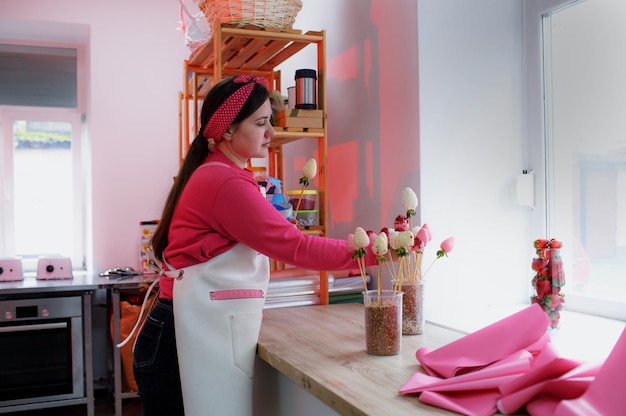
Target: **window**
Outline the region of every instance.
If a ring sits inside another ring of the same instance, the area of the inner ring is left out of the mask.
[[[84,101],[76,91],[81,91],[76,48],[70,53],[67,48],[16,47],[11,49],[8,45],[0,45],[0,52],[3,56],[3,69],[0,73],[0,86],[6,86],[20,82],[20,73],[36,78],[38,87],[11,88],[12,94],[0,93],[0,121],[0,195],[2,199],[0,205],[0,257],[21,257],[25,271],[35,271],[38,256],[60,255],[71,258],[74,269],[85,268],[85,198],[82,114],[79,103]],[[53,88],[47,88],[46,84],[54,84]],[[14,63],[9,65],[7,55]],[[51,61],[46,65],[46,56]],[[0,89],[6,92],[9,87]]]
[[[569,309],[626,320],[626,124],[623,119],[626,108],[626,85],[623,75],[626,71],[626,60],[622,52],[626,49],[626,3],[620,0],[585,0],[567,4],[543,14],[543,69],[545,92],[544,112],[545,150],[545,216],[547,235],[564,240],[564,259],[567,269],[566,304]]]

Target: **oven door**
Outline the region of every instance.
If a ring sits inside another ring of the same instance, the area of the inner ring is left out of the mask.
[[[31,319],[0,323],[0,391],[0,406],[27,404],[84,397],[83,351],[82,334],[82,316],[74,317],[57,317],[49,319]]]

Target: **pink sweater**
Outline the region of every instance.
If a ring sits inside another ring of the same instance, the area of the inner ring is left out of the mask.
[[[346,241],[342,240],[305,235],[283,217],[262,195],[251,171],[242,169],[234,164],[217,149],[206,158],[211,165],[198,168],[193,174],[183,192],[173,216],[169,234],[169,243],[165,251],[165,257],[168,263],[177,269],[205,262],[229,249],[239,242],[269,257],[287,264],[311,270],[352,270],[358,267],[347,247]],[[173,279],[160,278],[160,297],[172,299]],[[367,265],[375,264],[375,258],[368,249]]]

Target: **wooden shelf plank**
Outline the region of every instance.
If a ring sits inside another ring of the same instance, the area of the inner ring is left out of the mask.
[[[318,98],[318,109],[326,109],[325,49],[325,31],[310,31],[303,33],[297,30],[278,31],[266,30],[256,27],[242,27],[215,22],[212,37],[194,51],[185,63],[183,90],[180,96],[181,142],[181,161],[189,145],[190,131],[197,129],[197,121],[201,104],[210,86],[220,79],[241,74],[252,74],[276,81],[276,68],[309,45],[317,46]],[[312,139],[317,141],[318,153],[318,163],[320,167],[319,184],[319,212],[320,226],[304,228],[299,227],[305,235],[327,236],[326,177],[325,172],[326,160],[326,121],[324,116],[323,127],[314,129],[310,128],[276,128],[276,133],[271,142],[269,156],[269,168],[275,178],[283,175],[282,156],[282,146],[300,140]],[[320,272],[320,304],[329,303],[327,272]]]
[[[287,41],[274,41],[265,45],[263,49],[259,50],[257,54],[246,62],[242,67],[242,69],[250,69],[255,70],[261,68],[265,64],[273,57],[278,53],[285,48],[288,43]]]
[[[273,137],[270,145],[273,149],[289,143],[300,140],[305,139],[317,139],[320,137],[324,137],[324,133],[297,132],[277,131],[275,136]]]
[[[308,45],[315,43],[322,42],[323,38],[322,32],[310,31],[305,34],[289,32],[279,32],[256,29],[248,29],[232,28],[223,26],[221,32],[223,43],[221,52],[224,68],[233,69],[249,69],[266,71],[271,70]],[[214,39],[210,38],[193,52],[189,60],[191,66],[206,68],[214,66]]]

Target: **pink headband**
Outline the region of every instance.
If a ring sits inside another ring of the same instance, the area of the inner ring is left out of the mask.
[[[244,84],[223,102],[210,118],[203,132],[203,136],[208,139],[212,139],[216,143],[220,141],[225,133],[239,113],[252,92],[256,83],[266,85],[266,79],[253,75],[241,75],[234,79],[233,83]]]

